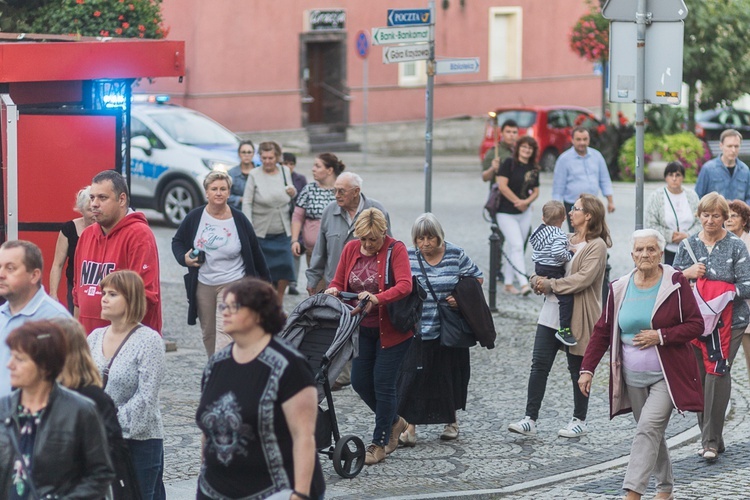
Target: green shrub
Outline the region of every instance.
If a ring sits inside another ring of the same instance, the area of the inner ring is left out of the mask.
[[[710,158],[710,154],[702,141],[688,131],[675,134],[659,136],[649,133],[644,134],[644,149],[646,166],[655,157],[660,156],[662,161],[679,161],[686,169],[685,182],[691,183],[695,182],[701,166]],[[620,147],[619,162],[621,179],[625,181],[633,181],[635,177],[635,137],[631,137]]]

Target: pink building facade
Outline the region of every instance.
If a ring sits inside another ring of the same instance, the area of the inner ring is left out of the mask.
[[[334,130],[364,122],[365,63],[367,67],[367,122],[372,123],[425,119],[425,62],[382,64],[383,46],[371,46],[366,64],[358,54],[356,42],[358,32],[387,25],[387,9],[427,8],[427,0],[275,0],[163,0],[164,21],[170,28],[169,38],[186,41],[186,74],[183,82],[159,81],[143,84],[135,92],[168,92],[174,101],[203,112],[237,132],[283,130],[326,126]],[[570,104],[597,108],[601,102],[601,77],[594,74],[593,67],[569,49],[568,36],[574,22],[587,8],[583,0],[436,0],[435,21],[436,56],[440,58],[479,57],[481,71],[472,74],[438,75],[435,79],[434,114],[436,119],[457,116],[483,116],[488,110],[503,106]]]

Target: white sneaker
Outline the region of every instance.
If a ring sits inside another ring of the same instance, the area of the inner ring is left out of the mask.
[[[508,427],[508,431],[524,435],[532,436],[537,434],[537,426],[534,420],[527,416],[521,420],[515,423],[511,423]]]
[[[574,417],[565,428],[558,431],[558,436],[568,438],[574,438],[579,437],[584,435],[588,433],[588,428],[586,422]]]

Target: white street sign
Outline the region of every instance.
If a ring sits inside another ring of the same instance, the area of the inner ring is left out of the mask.
[[[687,17],[688,10],[685,4],[684,0],[652,0],[647,2],[646,11],[651,14],[650,22],[673,22],[683,20]],[[637,0],[607,0],[602,9],[602,16],[606,19],[613,21],[636,22]]]
[[[373,45],[399,44],[408,43],[416,43],[429,42],[429,26],[411,26],[407,27],[380,27],[372,29],[372,39]]]
[[[479,57],[475,58],[461,58],[437,60],[435,70],[438,75],[453,74],[475,73],[479,72],[480,66]]]
[[[684,22],[660,22],[652,23],[646,28],[644,95],[648,103],[677,105],[681,101],[683,54]],[[636,48],[636,23],[613,21],[610,25],[610,73],[609,98],[610,102],[631,103],[635,101],[635,88],[637,67]],[[663,50],[667,46],[670,50]]]
[[[429,59],[430,51],[429,44],[418,44],[416,45],[396,45],[384,47],[382,59],[384,64],[405,62]]]

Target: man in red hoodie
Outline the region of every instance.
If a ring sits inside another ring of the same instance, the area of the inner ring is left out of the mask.
[[[129,193],[124,178],[114,170],[106,170],[93,177],[90,193],[91,207],[95,223],[84,230],[77,244],[75,255],[74,284],[73,295],[76,315],[88,334],[97,327],[107,326],[108,321],[101,319],[101,291],[99,284],[103,277],[115,271],[128,269],[137,272],[144,281],[147,304],[147,311],[142,323],[160,333],[162,328],[159,263],[158,252],[155,238],[143,214],[129,209]]]

